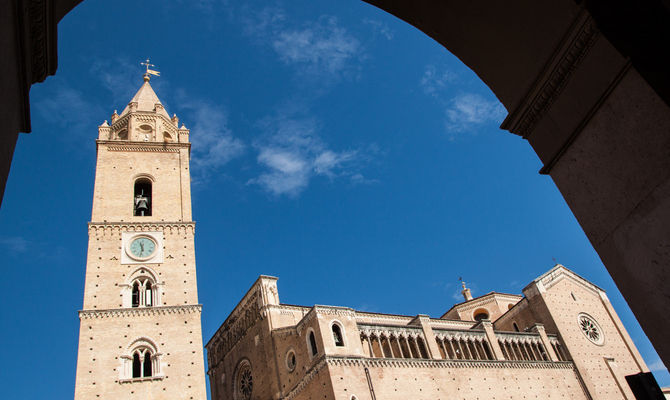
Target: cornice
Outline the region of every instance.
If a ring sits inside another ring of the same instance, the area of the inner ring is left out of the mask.
[[[303,391],[306,386],[311,382],[321,369],[327,365],[327,356],[321,356],[317,363],[311,368],[306,373],[303,377],[294,387],[288,394],[279,398],[282,400],[290,400],[294,398]]]
[[[575,369],[574,363],[570,361],[561,362],[543,361],[519,361],[471,360],[444,360],[422,359],[399,359],[377,358],[370,358],[343,356],[326,356],[325,360],[328,365],[337,366],[378,367],[413,368],[461,368],[494,369]]]
[[[190,149],[191,144],[188,142],[180,143],[182,142],[141,142],[133,141],[111,140],[99,140],[96,141],[98,146],[103,145],[107,151],[143,152],[175,153],[179,153],[181,149]]]
[[[194,232],[195,228],[195,221],[183,222],[166,222],[158,221],[156,222],[89,222],[88,225],[89,233],[101,230],[105,231],[132,232],[139,232],[160,231],[164,232],[174,230],[189,229]]]
[[[182,314],[201,313],[202,309],[202,305],[198,304],[193,305],[165,306],[152,307],[132,308],[107,309],[101,310],[79,310],[79,319],[91,319],[114,318],[123,318],[143,316],[151,316],[175,314]]]
[[[554,56],[537,79],[518,107],[502,122],[501,128],[526,138],[531,135],[536,124],[547,112],[558,97],[576,69],[597,40],[600,35],[594,20],[589,16],[588,12],[584,11],[576,19]]]

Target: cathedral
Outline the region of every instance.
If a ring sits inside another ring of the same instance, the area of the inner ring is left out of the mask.
[[[260,276],[243,297],[206,346],[212,400],[291,399],[300,400],[335,399],[339,400],[554,399],[635,399],[625,376],[649,371],[603,290],[561,265],[557,265],[524,287],[522,295],[492,292],[474,299],[463,283],[464,302],[455,305],[437,319],[425,315],[401,315],[364,312],[345,307],[317,305],[311,307],[282,304],[279,300],[276,277]]]
[[[524,287],[522,295],[492,292],[474,299],[463,282],[463,300],[436,319],[424,314],[402,315],[366,312],[338,306],[299,306],[280,303],[276,277],[260,276],[206,345],[211,400],[298,400],[583,399],[634,399],[626,376],[650,372],[602,289],[559,264]],[[86,269],[83,309],[79,311],[80,327],[75,390],[75,399],[207,399],[201,327],[201,306],[198,302],[190,187],[190,131],[174,115],[170,117],[150,85],[150,76],[158,74],[147,61],[143,84],[120,115],[116,112],[98,128],[96,170]]]

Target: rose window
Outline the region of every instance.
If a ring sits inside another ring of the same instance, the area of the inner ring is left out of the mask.
[[[593,318],[586,314],[580,314],[578,317],[578,322],[581,329],[586,338],[596,344],[601,345],[604,341],[604,337],[601,329],[597,322]]]
[[[235,398],[238,400],[250,400],[253,388],[253,378],[251,368],[248,361],[242,363],[239,368],[237,376],[237,382],[236,394]]]

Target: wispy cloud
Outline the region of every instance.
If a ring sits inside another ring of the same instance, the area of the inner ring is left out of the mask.
[[[384,37],[388,40],[392,40],[394,36],[393,30],[384,22],[377,20],[366,18],[363,21],[364,24],[369,25],[372,29],[374,34],[379,35]]]
[[[248,181],[248,184],[258,185],[268,192],[276,196],[285,195],[291,197],[296,197],[308,186],[311,179],[318,176],[323,176],[329,179],[346,178],[352,179],[356,175],[360,175],[356,179],[365,179],[358,169],[358,165],[363,159],[358,149],[341,151],[332,150],[322,139],[319,134],[319,125],[316,119],[307,117],[277,117],[266,119],[262,124],[264,129],[269,132],[268,136],[254,145],[258,151],[257,162],[265,169],[259,176]]]
[[[63,81],[57,81],[47,88],[50,94],[41,98],[35,105],[35,111],[41,114],[44,119],[61,128],[68,127],[68,132],[75,135],[66,135],[63,137],[70,138],[74,136],[79,137],[91,131],[91,128],[95,129],[96,123],[102,123],[102,121],[93,121],[94,118],[104,115],[102,107],[96,101],[88,101],[83,93],[74,87]]]
[[[139,88],[141,83],[141,69],[139,63],[130,63],[128,60],[115,58],[100,58],[93,61],[90,69],[90,73],[95,76],[102,86],[110,92],[114,101],[128,102]],[[116,104],[116,107],[125,107],[124,103]]]
[[[425,69],[424,73],[420,81],[420,85],[426,94],[436,97],[442,94],[442,91],[447,88],[447,84],[455,82],[457,78],[456,74],[446,69],[439,69],[434,65],[428,65]]]
[[[497,124],[504,118],[506,111],[502,104],[493,96],[485,97],[479,94],[464,90],[459,85],[458,76],[452,71],[432,65],[427,65],[421,78],[419,84],[425,94],[435,99],[444,109],[445,118],[444,123],[445,129],[453,141],[455,134],[477,129],[488,124]]]
[[[4,247],[9,253],[18,254],[26,252],[31,243],[30,241],[22,237],[14,236],[16,237],[0,237],[0,246]]]
[[[272,6],[253,12],[249,9],[242,13],[243,29],[244,33],[252,37],[261,45],[269,45],[284,64],[295,67],[299,75],[318,78],[320,82],[329,83],[340,78],[355,76],[359,69],[358,62],[364,58],[363,50],[360,41],[344,28],[339,25],[336,17],[324,15],[315,21],[311,21],[295,26],[287,16],[283,9]]]
[[[451,99],[445,112],[446,116],[445,126],[448,131],[455,132],[462,132],[475,127],[489,123],[498,123],[505,117],[505,109],[499,101],[495,100],[488,100],[478,94],[466,93],[455,97]]]
[[[181,100],[180,107],[185,113],[182,120],[190,125],[186,126],[191,129],[192,155],[192,165],[193,173],[197,179],[205,180],[218,172],[220,168],[235,158],[243,154],[246,147],[242,140],[235,137],[229,126],[227,111],[221,106],[213,104],[207,101],[188,96],[182,94],[178,96]]]

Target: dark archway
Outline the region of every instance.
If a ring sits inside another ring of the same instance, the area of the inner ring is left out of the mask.
[[[502,2],[364,0],[415,26],[440,43],[479,75],[510,112],[501,127],[526,139],[545,165],[540,172],[551,176],[666,365],[670,365],[670,344],[665,338],[669,323],[657,316],[670,314],[670,291],[665,283],[670,280],[670,159],[670,73],[670,54],[665,50],[670,38],[670,9],[664,0],[517,0]],[[82,0],[17,0],[0,4],[0,34],[4,39],[2,47],[0,90],[4,94],[0,111],[0,194],[4,191],[18,132],[30,132],[29,91],[31,85],[56,72],[56,23]]]

